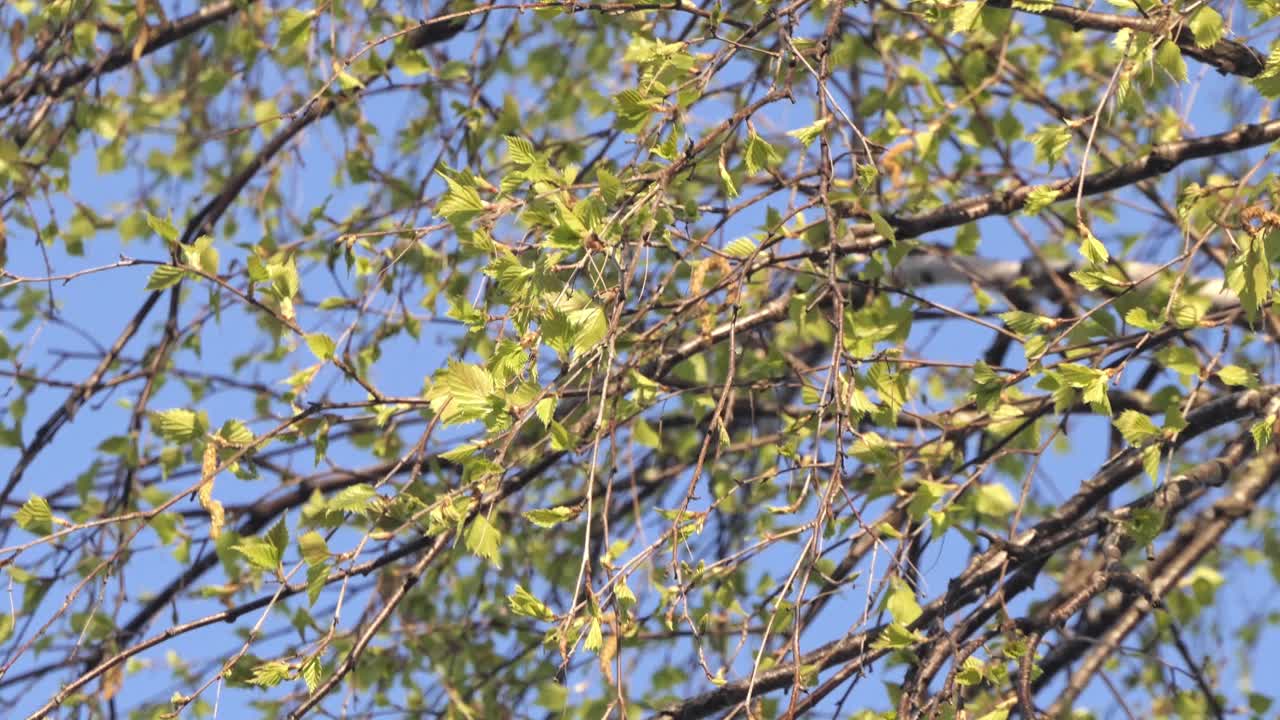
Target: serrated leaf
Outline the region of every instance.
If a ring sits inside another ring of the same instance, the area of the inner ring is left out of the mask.
[[[524,138],[508,135],[504,137],[506,143],[508,159],[514,163],[522,165],[529,165],[534,164],[537,160],[535,149],[531,141]]]
[[[1059,197],[1062,192],[1044,185],[1034,187],[1028,194],[1023,209],[1024,214],[1034,216],[1053,204]]]
[[[253,442],[255,437],[253,433],[242,421],[231,419],[226,421],[220,429],[218,434],[226,444],[238,447],[243,447],[249,445]]]
[[[323,563],[310,566],[307,571],[307,594],[309,606],[314,606],[327,582],[329,573],[329,563]]]
[[[642,418],[638,418],[632,425],[632,437],[634,441],[642,446],[652,448],[657,448],[661,447],[661,438],[649,423]]]
[[[252,677],[248,680],[249,684],[265,687],[273,687],[289,677],[290,670],[289,664],[283,661],[277,660],[259,665],[253,669]]]
[[[312,19],[318,15],[316,10],[305,11],[295,8],[289,8],[283,11],[280,22],[280,33],[279,40],[282,46],[293,47],[305,44],[312,28]]]
[[[975,505],[977,512],[988,517],[1002,519],[1010,515],[1018,505],[1007,487],[1000,483],[986,483],[978,486],[976,490]]]
[[[1109,417],[1111,416],[1111,408],[1108,389],[1108,378],[1103,375],[1084,388],[1083,399],[1090,404],[1094,411]]]
[[[315,531],[311,531],[299,537],[298,543],[301,556],[309,566],[319,565],[327,561],[331,554],[324,536]]]
[[[1093,234],[1087,226],[1080,225],[1078,229],[1082,237],[1080,249],[1080,253],[1085,260],[1092,265],[1098,265],[1106,263],[1110,258],[1109,253],[1106,248]]]
[[[552,610],[520,585],[517,585],[514,593],[507,597],[508,605],[515,614],[533,618],[547,622],[555,621],[555,615]]]
[[[361,483],[343,489],[327,501],[327,508],[333,511],[365,513],[379,498],[373,486],[366,483]]]
[[[289,532],[285,521],[282,517],[268,532],[265,539],[274,546],[277,552],[277,557],[283,558],[286,549],[289,543]]]
[[[1219,12],[1206,4],[1201,6],[1189,22],[1189,26],[1193,34],[1196,44],[1201,48],[1207,48],[1217,43],[1222,38],[1224,30],[1223,25],[1223,18]]]
[[[893,583],[893,587],[887,596],[886,607],[895,622],[907,626],[916,620],[922,614],[922,610],[913,592],[905,582],[895,579]]]
[[[323,670],[322,665],[318,656],[310,658],[304,662],[300,670],[300,675],[307,687],[308,691],[313,693],[318,686],[323,677]]]
[[[548,426],[554,417],[557,402],[554,397],[545,397],[536,404],[535,409],[535,413],[544,427]]]
[[[1127,442],[1133,445],[1139,445],[1159,436],[1159,429],[1147,415],[1131,409],[1124,411],[1112,422]]]
[[[525,518],[539,527],[548,528],[553,527],[559,524],[576,518],[581,511],[581,507],[560,506],[554,508],[530,510],[522,514]]]
[[[1265,418],[1253,424],[1250,429],[1251,434],[1255,444],[1255,450],[1260,453],[1266,447],[1270,444],[1274,430],[1275,420],[1269,418]]]
[[[1163,323],[1160,319],[1152,317],[1145,308],[1139,307],[1129,309],[1125,316],[1125,321],[1130,324],[1149,332],[1155,332],[1159,330],[1163,327]]]
[[[590,623],[584,642],[583,648],[592,652],[597,652],[603,647],[603,635],[601,622],[597,619],[593,618]]]
[[[1063,124],[1056,124],[1042,127],[1030,135],[1029,139],[1035,147],[1035,157],[1037,163],[1043,163],[1052,167],[1060,161],[1072,137],[1070,128]]]
[[[162,238],[167,242],[171,244],[177,244],[179,239],[179,233],[175,226],[166,218],[160,218],[147,213],[145,217],[147,225]]]
[[[1105,372],[1077,363],[1061,363],[1053,369],[1056,374],[1067,386],[1084,389],[1100,378],[1105,378]]]
[[[1038,332],[1051,322],[1049,319],[1035,314],[1017,310],[1011,310],[999,315],[1000,319],[1004,321],[1010,330],[1020,335],[1025,335]]]
[[[1245,368],[1235,365],[1229,365],[1220,369],[1217,374],[1220,379],[1226,384],[1232,386],[1240,386],[1252,388],[1258,386],[1259,382],[1256,376],[1251,372]]]
[[[616,203],[622,192],[622,184],[618,177],[608,171],[600,168],[597,172],[597,177],[602,197],[607,203],[611,204]]]
[[[872,646],[879,649],[888,649],[901,650],[909,648],[916,643],[922,641],[926,638],[920,633],[911,631],[903,623],[895,622],[889,625]]]
[[[185,271],[175,266],[169,265],[160,265],[155,268],[149,277],[146,285],[144,289],[147,291],[157,291],[166,289],[179,283],[185,275]]]
[[[896,244],[896,232],[892,225],[879,213],[874,211],[869,211],[868,213],[877,232],[892,244]]]
[[[52,532],[52,513],[50,505],[44,497],[32,493],[27,502],[14,514],[14,520],[20,528],[36,535],[46,535]]]
[[[725,254],[731,257],[742,259],[749,257],[755,252],[758,246],[752,238],[744,237],[740,237],[729,243],[723,250]]]
[[[830,121],[830,117],[824,117],[807,126],[789,131],[786,134],[796,139],[806,148],[819,136]]]
[[[242,555],[254,566],[264,570],[275,570],[280,566],[281,554],[274,544],[265,540],[257,538],[247,538],[231,548]]]
[[[1161,455],[1161,445],[1154,443],[1143,448],[1141,457],[1144,470],[1154,485],[1159,482]]]
[[[185,442],[193,440],[201,436],[203,429],[198,414],[190,410],[178,408],[151,413],[151,423],[154,431],[163,439],[174,442]]]
[[[304,336],[306,343],[311,352],[320,360],[326,362],[333,358],[336,348],[334,340],[324,333],[311,333]]]
[[[488,561],[495,567],[500,567],[499,556],[501,534],[488,520],[484,515],[477,515],[471,522],[467,530],[465,541],[467,549],[482,558]]]
[[[439,372],[426,395],[432,408],[446,425],[474,421],[486,415],[490,408],[489,398],[494,393],[494,381],[490,372],[481,366],[451,360],[448,366]]]
[[[732,199],[738,197],[739,193],[735,185],[728,169],[725,163],[725,159],[722,154],[718,162],[719,173],[727,196]]]
[[[426,55],[420,50],[416,49],[405,49],[395,55],[395,65],[405,76],[410,78],[417,77],[428,72],[432,67]]]
[[[1175,43],[1165,39],[1160,44],[1155,54],[1155,63],[1162,68],[1177,82],[1185,82],[1187,78],[1187,67],[1180,48]]]
[[[775,149],[766,141],[754,132],[750,132],[743,158],[749,173],[755,175],[763,169],[773,166],[780,161],[780,157]]]

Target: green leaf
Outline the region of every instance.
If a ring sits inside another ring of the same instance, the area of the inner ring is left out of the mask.
[[[305,342],[312,353],[320,360],[326,362],[333,358],[336,348],[334,340],[324,333],[313,333],[305,335]]]
[[[1136,307],[1129,310],[1125,315],[1125,321],[1130,324],[1149,332],[1155,332],[1161,329],[1164,323],[1159,319],[1151,316],[1145,308],[1140,307]]]
[[[925,640],[925,636],[917,631],[910,631],[904,623],[894,622],[889,625],[872,646],[877,649],[904,650],[917,643]]]
[[[1052,167],[1060,161],[1072,137],[1070,128],[1063,124],[1045,125],[1030,135],[1029,139],[1035,147],[1035,157],[1037,162],[1046,164]]]
[[[979,19],[985,3],[979,0],[967,0],[961,3],[952,16],[952,33],[967,34],[973,30]]]
[[[474,184],[465,184],[454,177],[452,173],[447,173],[442,170],[438,173],[446,180],[448,191],[442,198],[436,209],[437,214],[454,222],[463,222],[484,211],[487,205],[480,197]]]
[[[999,315],[1000,319],[1004,321],[1010,330],[1020,335],[1035,334],[1053,322],[1051,319],[1035,314],[1017,310],[1011,310]]]
[[[309,566],[319,565],[327,561],[331,554],[324,536],[315,531],[311,531],[299,537],[298,542],[301,556]]]
[[[655,109],[655,103],[636,89],[628,89],[614,95],[613,99],[616,115],[619,121],[617,125],[620,130],[635,133],[642,129]]]
[[[177,284],[183,279],[185,272],[180,268],[170,265],[160,265],[155,268],[149,277],[145,289],[147,291],[157,291],[166,289]]]
[[[321,662],[319,656],[313,656],[305,661],[300,670],[300,674],[304,681],[309,692],[314,693],[323,678],[323,667]]]
[[[1124,411],[1112,422],[1127,442],[1136,446],[1158,437],[1159,429],[1147,415],[1131,409]]]
[[[593,652],[598,652],[603,646],[603,639],[602,626],[599,619],[593,618],[590,623],[583,645],[584,649]]]
[[[1007,487],[999,483],[988,483],[977,486],[974,507],[978,513],[985,516],[1000,519],[1008,517],[1016,508],[1017,504]]]
[[[1189,26],[1192,31],[1196,44],[1201,48],[1208,48],[1221,40],[1224,30],[1222,16],[1213,8],[1206,4],[1201,6],[1190,21]]]
[[[426,395],[432,409],[446,425],[475,421],[485,416],[490,410],[490,398],[494,392],[494,381],[490,372],[481,366],[451,360],[448,367],[439,372]]]
[[[1137,546],[1144,546],[1155,540],[1162,530],[1166,519],[1164,513],[1155,508],[1147,507],[1137,507],[1133,511],[1125,524],[1125,531]]]
[[[345,488],[328,500],[327,505],[329,510],[341,512],[352,512],[364,514],[380,499],[372,484],[362,483]]]
[[[220,260],[219,252],[213,244],[213,238],[207,235],[202,235],[190,246],[183,249],[186,264],[199,270],[209,276],[218,276]]]
[[[1167,72],[1178,83],[1185,82],[1187,78],[1187,67],[1180,48],[1175,43],[1168,40],[1163,40],[1158,47],[1155,56],[1155,63]]]
[[[471,522],[467,530],[465,541],[467,549],[482,558],[488,561],[495,567],[500,567],[499,554],[501,535],[497,528],[490,523],[483,514],[476,516]]]
[[[749,133],[743,160],[749,173],[755,175],[763,169],[771,167],[781,161],[777,151],[767,142],[753,131]]]
[[[905,582],[895,577],[893,581],[893,586],[886,599],[886,607],[896,623],[906,626],[912,624],[923,612],[916,599],[915,594]]]
[[[575,332],[573,342],[574,352],[580,355],[598,347],[607,335],[608,327],[607,319],[603,310],[597,307],[593,307],[573,314]]]
[[[1023,210],[1024,214],[1033,216],[1038,214],[1056,202],[1062,192],[1045,185],[1041,185],[1034,188],[1028,193]]]
[[[1055,367],[1054,371],[1064,384],[1076,388],[1085,388],[1096,382],[1099,378],[1106,379],[1106,374],[1102,371],[1076,363],[1062,363]]]
[[[1090,404],[1094,411],[1109,417],[1111,414],[1108,387],[1109,380],[1104,374],[1084,388],[1083,399]]]
[[[556,618],[551,609],[531,594],[522,586],[517,584],[515,592],[507,597],[508,605],[515,614],[548,622],[553,622]]]
[[[727,196],[732,199],[738,197],[739,193],[734,183],[731,175],[725,163],[725,159],[722,154],[718,162],[719,173]]]
[[[1169,369],[1185,377],[1197,376],[1201,369],[1199,361],[1194,351],[1186,346],[1176,346],[1170,345],[1156,352],[1156,357],[1159,362]]]
[[[544,427],[548,426],[553,420],[557,402],[555,397],[546,397],[539,401],[535,407],[535,413]]]
[[[1255,450],[1260,453],[1266,447],[1270,444],[1274,430],[1275,420],[1270,418],[1265,418],[1253,424],[1250,429],[1251,434],[1255,443]]]
[[[265,539],[275,547],[278,557],[282,558],[289,544],[289,533],[284,518],[278,520],[268,532]]]
[[[1229,365],[1220,369],[1217,374],[1224,383],[1231,386],[1241,386],[1251,388],[1256,388],[1259,384],[1259,380],[1253,373],[1245,368],[1235,365]]]
[[[282,46],[298,48],[305,45],[309,39],[312,21],[319,13],[315,10],[305,11],[294,8],[287,8],[282,14],[280,22],[280,30],[279,41]]]
[[[1141,457],[1144,470],[1154,485],[1159,482],[1160,472],[1160,466],[1162,457],[1160,444],[1154,443],[1143,448]]]
[[[282,660],[276,660],[259,665],[253,669],[252,677],[248,683],[264,687],[273,687],[290,677],[290,665]]]
[[[164,218],[160,218],[147,213],[146,218],[147,225],[167,242],[174,245],[178,243],[179,237],[179,233],[170,220]]]
[[[744,237],[740,237],[729,243],[723,250],[725,254],[731,257],[742,259],[749,257],[755,252],[758,246],[752,238]]]
[[[266,570],[274,570],[279,567],[281,559],[281,552],[272,542],[258,538],[246,538],[231,548],[245,557],[253,566]]]
[[[622,192],[622,184],[618,177],[608,171],[600,168],[597,172],[597,178],[602,196],[607,203],[612,204],[618,200]]]
[[[877,232],[891,244],[896,244],[896,232],[894,228],[880,213],[873,211],[869,211],[868,213]]]
[[[242,447],[250,445],[255,439],[253,432],[239,420],[232,419],[225,421],[218,433],[225,443],[233,446]]]
[[[327,582],[330,568],[327,562],[309,566],[307,572],[307,594],[309,606],[314,606]]]
[[[14,520],[20,528],[36,535],[46,535],[52,532],[52,510],[46,499],[38,495],[31,494],[27,502],[14,514]]]
[[[581,507],[560,506],[555,508],[530,510],[522,514],[525,518],[539,527],[548,528],[553,527],[561,523],[576,518],[581,511]]]
[[[1263,71],[1251,81],[1257,91],[1265,97],[1272,99],[1280,97],[1280,44],[1275,44],[1272,49],[1264,65]]]
[[[824,117],[807,126],[787,132],[787,135],[796,138],[806,149],[819,136],[830,121],[830,117]]]
[[[512,162],[519,165],[529,165],[534,164],[537,160],[535,149],[531,141],[524,138],[508,135],[503,137],[506,142],[508,159]]]
[[[206,428],[200,416],[195,411],[179,408],[162,411],[153,412],[150,417],[153,431],[163,439],[173,442],[188,442],[203,436]]]
[[[1092,265],[1100,265],[1106,263],[1109,259],[1109,253],[1106,248],[1093,234],[1088,227],[1081,225],[1079,229],[1082,237],[1080,252],[1083,258]]]
[[[431,67],[430,61],[421,50],[413,49],[405,49],[396,54],[395,61],[396,67],[407,77],[412,78],[420,76],[430,71]]]

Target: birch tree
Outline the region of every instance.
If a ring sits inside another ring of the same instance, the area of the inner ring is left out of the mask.
[[[1279,139],[1280,49],[1275,2],[1113,0],[1111,7],[1038,0],[361,2],[16,0],[0,4],[0,329],[0,568],[0,702],[10,717],[891,718],[1273,717],[1275,689],[1254,671],[1277,663],[1280,558],[1276,266],[1280,253],[1280,181],[1270,157]]]

